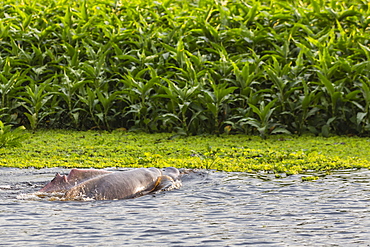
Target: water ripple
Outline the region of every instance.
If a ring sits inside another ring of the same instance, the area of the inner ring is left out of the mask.
[[[370,225],[370,170],[364,170],[336,172],[312,182],[302,182],[300,176],[291,176],[287,178],[260,177],[253,174],[216,172],[206,171],[185,178],[181,189],[154,195],[150,195],[131,200],[111,201],[95,201],[85,202],[33,200],[29,198],[21,199],[20,194],[26,195],[38,190],[58,172],[67,172],[68,170],[55,169],[27,170],[0,168],[0,226],[1,246],[103,246],[129,244],[133,246],[237,246],[242,245],[275,246],[368,246],[370,239],[368,232]]]

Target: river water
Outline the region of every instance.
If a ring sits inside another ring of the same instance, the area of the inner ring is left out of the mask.
[[[278,179],[271,175],[201,171],[187,175],[183,180],[183,185],[180,189],[128,200],[106,201],[52,201],[39,198],[30,194],[36,191],[53,178],[56,172],[66,173],[70,170],[58,168],[37,170],[33,169],[0,168],[0,246],[117,246],[125,244],[132,246],[239,246],[251,245],[258,246],[370,246],[370,170],[341,171],[324,176],[315,181],[302,182],[301,176],[296,175]]]

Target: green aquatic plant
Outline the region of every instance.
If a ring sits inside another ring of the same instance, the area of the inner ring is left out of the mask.
[[[314,181],[319,179],[319,177],[317,176],[303,176],[301,177],[302,181]]]
[[[332,137],[328,138],[307,136],[294,137],[286,136],[274,136],[263,141],[257,136],[234,135],[206,136],[188,136],[168,134],[152,134],[136,133],[117,130],[111,132],[97,131],[62,131],[36,131],[30,138],[23,142],[23,146],[15,149],[0,149],[0,166],[25,168],[30,167],[42,168],[47,167],[89,168],[126,167],[164,167],[173,166],[179,168],[202,169],[211,169],[230,172],[235,171],[257,173],[271,173],[283,177],[295,174],[312,174],[312,172],[328,172],[336,170],[370,168],[370,161],[368,151],[369,140],[365,138],[351,137]]]

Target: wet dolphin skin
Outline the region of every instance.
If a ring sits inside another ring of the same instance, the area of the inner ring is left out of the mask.
[[[75,200],[83,198],[88,198],[98,200],[103,200],[126,199],[133,198],[157,191],[174,189],[181,187],[180,174],[178,169],[171,167],[162,169],[152,168],[140,168],[127,171],[119,171],[115,172],[93,169],[72,169],[68,176],[57,174],[54,179],[43,187],[39,192],[43,193],[62,192],[64,193],[64,199],[69,200]]]

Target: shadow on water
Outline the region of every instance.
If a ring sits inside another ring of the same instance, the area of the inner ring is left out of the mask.
[[[51,201],[29,196],[52,179],[57,172],[66,174],[70,170],[57,168],[36,170],[30,169],[0,168],[0,246],[104,246],[128,244],[132,246],[236,246],[240,245],[275,246],[367,246],[370,241],[368,230],[370,226],[370,183],[370,170],[344,171],[336,172],[311,182],[302,182],[300,175],[277,179],[269,175],[204,171],[189,174],[183,178],[183,186],[178,190],[170,191],[129,200],[107,201]]]

